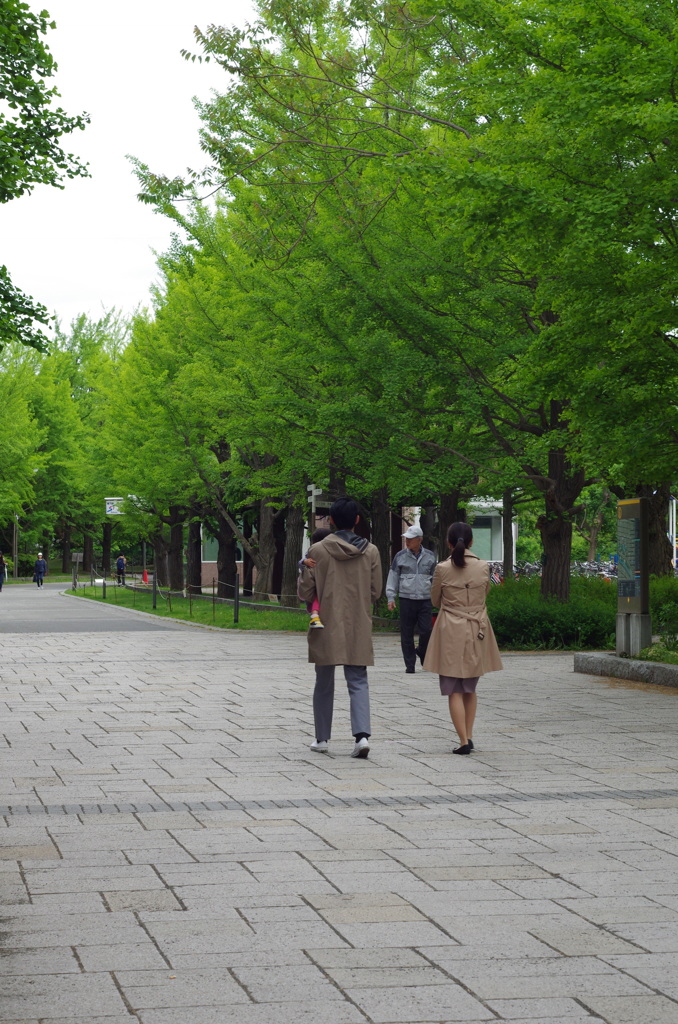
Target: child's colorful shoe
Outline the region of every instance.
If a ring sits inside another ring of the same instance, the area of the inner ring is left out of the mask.
[[[324,628],[324,626],[320,619],[318,612],[312,612],[310,618],[309,627],[313,629]]]

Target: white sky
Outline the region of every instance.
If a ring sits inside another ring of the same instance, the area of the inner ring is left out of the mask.
[[[39,186],[29,195],[0,206],[0,264],[6,263],[15,284],[56,313],[65,329],[81,311],[96,318],[112,306],[126,313],[149,303],[149,289],[157,275],[153,250],[163,251],[168,244],[173,225],[136,199],[137,183],[125,154],[137,156],[155,171],[171,176],[184,174],[186,167],[199,168],[208,163],[198,144],[199,120],[191,98],[209,99],[211,89],[225,90],[227,75],[213,64],[188,63],[179,55],[182,48],[199,53],[193,34],[193,25],[240,24],[255,18],[250,0],[123,0],[107,5],[93,0],[43,0],[57,27],[48,33],[47,43],[59,66],[55,81],[62,98],[58,102],[72,116],[86,110],[92,119],[87,129],[63,138],[63,148],[90,163],[91,178],[66,180],[64,190]],[[39,11],[44,5],[30,0],[31,9]]]

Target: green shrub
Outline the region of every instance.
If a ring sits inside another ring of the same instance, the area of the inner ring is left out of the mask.
[[[661,622],[671,615],[669,607],[673,606],[678,610],[678,578],[671,576],[651,577],[650,582],[650,608],[653,630],[661,629]]]
[[[668,664],[678,664],[678,652],[667,648],[661,641],[641,651],[637,657],[641,660],[651,661]]]
[[[540,579],[509,581],[500,586],[493,587],[488,597],[488,611],[500,648],[525,650],[608,649],[614,645],[616,602],[616,587],[600,579],[577,578],[572,580],[570,601],[566,603],[540,597]]]

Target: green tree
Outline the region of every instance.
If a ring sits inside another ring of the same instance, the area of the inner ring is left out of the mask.
[[[35,183],[62,187],[63,179],[88,174],[85,166],[74,156],[65,152],[60,145],[61,137],[85,126],[89,119],[86,115],[71,117],[60,107],[52,105],[58,91],[47,82],[56,72],[56,64],[43,39],[49,29],[56,27],[45,10],[36,15],[22,0],[0,0],[0,134],[0,204],[31,191]],[[35,324],[47,325],[51,320],[45,308],[13,286],[7,266],[0,268],[0,345],[14,340],[40,349],[45,343],[45,336]]]

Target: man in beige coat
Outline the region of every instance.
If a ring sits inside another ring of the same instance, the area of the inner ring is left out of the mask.
[[[308,630],[309,662],[315,663],[316,677],[313,700],[316,740],[310,745],[313,751],[327,753],[331,732],[333,711],[335,666],[343,665],[350,698],[351,726],[355,739],[352,757],[368,758],[371,730],[367,666],[374,663],[372,640],[372,604],[382,593],[382,575],[378,548],[353,532],[359,516],[357,503],[349,498],[340,498],[330,508],[330,521],[337,531],[309,549],[307,558],[316,562],[313,568],[303,567],[298,586],[298,595],[302,601],[310,602],[317,593],[323,629]]]

